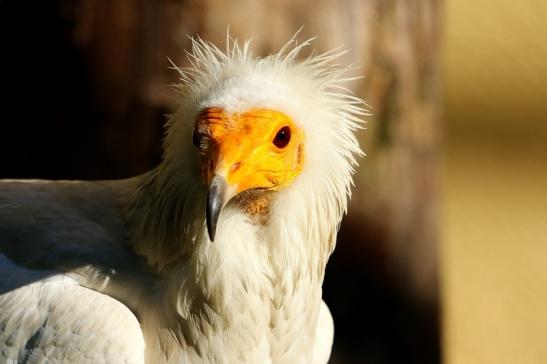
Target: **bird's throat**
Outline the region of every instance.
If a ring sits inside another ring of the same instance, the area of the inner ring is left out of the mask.
[[[261,224],[265,224],[268,219],[271,205],[276,192],[274,191],[254,190],[250,190],[239,194],[234,199],[234,201],[240,209],[255,220],[259,221]]]

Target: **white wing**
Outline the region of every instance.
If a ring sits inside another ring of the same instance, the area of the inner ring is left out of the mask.
[[[112,190],[101,183],[72,183],[0,181],[0,251],[0,312],[0,362],[44,363],[144,363],[144,339],[138,320],[128,307],[116,299],[97,291],[118,292],[120,296],[131,290],[123,287],[130,277],[134,282],[140,275],[138,258],[128,253],[123,244],[125,235]]]
[[[4,257],[0,259],[0,273],[5,281],[13,284],[2,284],[0,299],[0,361],[18,363],[62,363],[144,363],[144,341],[138,321],[131,311],[118,301],[108,296],[78,285],[72,279],[62,275],[55,275],[48,277],[43,273],[34,272],[18,267]],[[30,277],[42,278],[15,288],[13,283],[21,283]]]

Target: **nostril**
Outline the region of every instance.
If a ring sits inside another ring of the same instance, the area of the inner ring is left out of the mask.
[[[230,172],[234,172],[238,170],[241,166],[241,161],[239,161],[235,163],[231,166],[230,171]]]

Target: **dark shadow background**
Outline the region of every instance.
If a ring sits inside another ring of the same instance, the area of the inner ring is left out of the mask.
[[[163,24],[178,21],[170,13],[171,9],[190,11],[195,7],[197,18],[204,10],[194,2],[165,2],[164,14],[148,2],[121,1],[115,5],[104,6],[92,1],[13,1],[0,1],[0,43],[3,51],[0,58],[1,100],[2,118],[0,122],[0,178],[89,179],[111,179],[127,177],[144,172],[159,163],[161,155],[162,126],[170,109],[169,93],[166,87],[176,76],[168,68],[167,56],[180,57],[187,40],[174,41],[167,25],[165,30],[144,31],[143,26],[160,29]],[[438,305],[436,297],[422,298],[406,283],[404,274],[393,267],[397,264],[392,248],[386,243],[392,236],[391,227],[354,209],[344,221],[336,250],[328,266],[324,289],[324,297],[333,314],[336,330],[332,363],[440,363]],[[170,54],[161,54],[162,48],[155,43],[164,38],[172,42]],[[187,19],[188,29],[200,32],[193,24],[196,19]],[[127,4],[137,3],[133,9]]]

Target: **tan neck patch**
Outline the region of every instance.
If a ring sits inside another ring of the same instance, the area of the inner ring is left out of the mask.
[[[275,191],[262,191],[251,190],[238,194],[234,199],[237,205],[248,215],[257,218],[260,224],[265,224],[269,215],[270,207]]]

